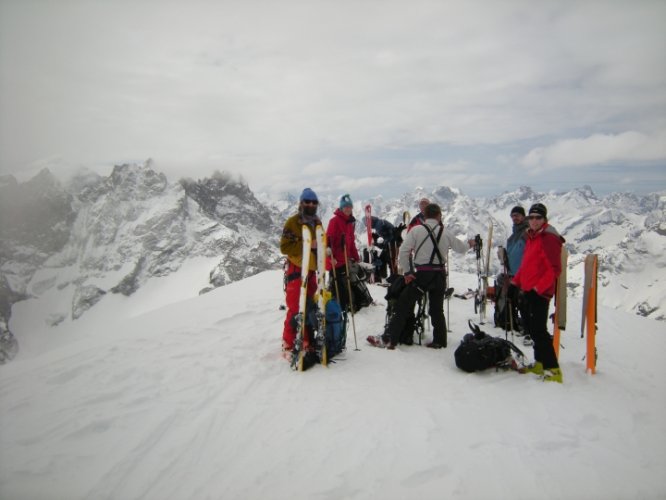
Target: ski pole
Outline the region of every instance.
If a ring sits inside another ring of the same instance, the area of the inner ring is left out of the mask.
[[[359,351],[358,347],[355,327],[354,310],[352,292],[351,286],[350,269],[347,253],[346,246],[344,238],[342,242],[344,255],[345,263],[348,294],[348,300],[350,308],[352,321],[352,328],[354,336],[355,346],[355,351]]]
[[[430,331],[432,331],[430,316],[424,314],[424,322],[427,323],[428,329]],[[428,306],[429,296],[430,295],[426,294],[425,295],[423,306],[424,311],[428,310]],[[424,327],[424,332],[425,330],[425,325]]]
[[[448,290],[449,286],[449,249],[447,249],[446,258],[446,266],[444,271],[445,283],[445,290],[449,291]],[[447,331],[452,332],[451,328],[450,311],[450,302],[451,294],[447,294],[447,319],[446,317]]]
[[[336,269],[335,265],[331,262],[331,267],[333,278],[334,286],[336,294],[336,298],[340,303],[340,297],[338,281],[337,280]],[[332,259],[332,251],[330,247],[328,247],[327,249],[327,253]]]
[[[388,250],[389,254],[390,264],[391,275],[393,275],[397,274],[396,254],[397,252],[396,250],[393,242],[389,242],[391,243],[388,243]]]
[[[506,249],[500,246],[498,249],[499,254],[501,258],[504,272],[503,293],[506,303],[505,310],[509,315],[508,328],[510,329],[512,337],[512,342],[514,341],[513,302],[510,294],[511,286],[509,272],[509,268],[508,255]],[[506,332],[505,337],[508,341],[508,335]],[[507,323],[505,318],[505,329]]]

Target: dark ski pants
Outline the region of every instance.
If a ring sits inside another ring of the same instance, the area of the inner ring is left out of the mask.
[[[349,285],[345,266],[343,265],[335,268],[335,281],[331,279],[330,288],[333,296],[338,302],[343,311],[350,311],[348,287]]]
[[[534,291],[525,292],[524,303],[525,311],[527,315],[525,319],[526,323],[526,327],[534,342],[534,360],[542,363],[545,369],[555,368],[559,367],[552,340],[547,328],[549,304],[550,300],[539,295]]]
[[[395,345],[399,343],[401,334],[409,317],[413,314],[415,305],[423,293],[428,293],[429,314],[433,329],[433,342],[443,346],[447,346],[447,331],[443,308],[444,299],[446,288],[446,279],[443,271],[418,271],[416,275],[416,279],[405,288],[398,299],[395,313],[390,322],[388,329],[391,343]]]

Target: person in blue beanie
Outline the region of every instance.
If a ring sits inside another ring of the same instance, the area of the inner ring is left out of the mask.
[[[299,310],[299,301],[301,284],[302,250],[303,241],[302,234],[302,226],[306,224],[312,235],[312,254],[310,258],[307,289],[308,301],[312,301],[316,290],[316,273],[317,265],[315,227],[322,222],[317,214],[319,202],[317,195],[311,188],[305,188],[300,194],[298,212],[287,219],[284,226],[280,242],[280,250],[287,258],[287,264],[285,280],[286,284],[286,303],[287,311],[283,329],[282,342],[283,355],[290,363],[297,331],[295,321],[295,317]],[[306,324],[303,347],[307,351],[313,351],[314,347],[310,329]]]

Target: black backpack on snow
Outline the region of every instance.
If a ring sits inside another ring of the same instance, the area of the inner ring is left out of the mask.
[[[525,356],[514,344],[507,340],[497,337],[493,337],[480,330],[479,326],[472,324],[470,320],[469,325],[473,333],[467,333],[454,353],[455,361],[457,367],[467,372],[481,371],[493,367],[510,367],[513,359],[512,355],[512,351],[516,353],[520,359]]]
[[[423,335],[425,315],[423,296],[417,302],[418,307],[417,313],[411,312],[406,319],[405,325],[400,336],[400,343],[406,345],[413,345],[414,333],[418,334],[419,344]],[[407,286],[405,283],[403,275],[391,275],[387,280],[389,284],[385,298],[387,303],[385,325],[384,334],[388,333],[388,326],[395,313],[396,306],[400,296]]]

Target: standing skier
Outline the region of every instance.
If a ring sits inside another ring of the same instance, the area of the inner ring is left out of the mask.
[[[373,232],[374,246],[380,249],[379,260],[378,265],[379,269],[376,273],[375,282],[380,283],[382,279],[388,278],[387,265],[392,275],[396,274],[396,265],[398,246],[395,240],[396,227],[387,220],[372,216],[371,219],[371,224]]]
[[[347,281],[345,258],[345,252],[348,259],[351,261],[359,262],[360,260],[355,241],[355,226],[356,220],[352,213],[353,211],[353,203],[349,194],[344,194],[340,200],[339,207],[335,212],[327,227],[327,240],[328,244],[331,249],[331,256],[330,263],[334,270],[337,287],[332,287],[335,294],[339,293],[339,297],[336,297],[343,310],[348,310],[348,306],[349,302],[347,290]]]
[[[419,213],[414,216],[409,223],[407,229],[408,232],[414,227],[425,223],[426,216],[425,215],[425,207],[430,204],[430,200],[427,198],[422,198],[419,202]]]
[[[521,206],[516,206],[511,209],[510,215],[513,224],[511,236],[507,239],[506,246],[508,280],[514,277],[521,265],[525,248],[529,226],[526,217],[524,208]],[[518,312],[522,321],[522,329],[526,341],[531,338],[528,331],[525,328],[525,319],[526,315],[518,303],[518,289],[512,282],[509,286],[508,296],[512,298],[511,303],[511,311],[506,311],[512,315],[514,328],[517,324]]]
[[[532,337],[535,363],[524,370],[542,376],[544,380],[562,383],[562,375],[552,341],[547,329],[549,303],[555,292],[557,280],[561,272],[561,253],[564,240],[554,228],[548,224],[547,209],[542,203],[533,204],[528,212],[529,226],[526,245],[522,262],[513,280],[523,296],[526,326]]]
[[[315,226],[322,223],[317,215],[318,199],[314,191],[309,188],[305,188],[300,196],[298,212],[289,218],[285,223],[281,237],[280,246],[281,253],[287,256],[288,264],[286,271],[286,301],[287,311],[284,324],[282,348],[284,357],[290,358],[294,345],[297,329],[295,322],[295,317],[299,311],[299,300],[301,284],[301,270],[303,255],[303,247],[302,226],[307,225],[312,234],[312,253],[316,254]],[[308,303],[312,301],[317,285],[316,278],[317,260],[315,254],[310,258],[307,290]],[[305,321],[304,348],[308,349],[312,332]]]
[[[475,240],[468,240],[466,244],[443,229],[441,208],[435,204],[428,204],[424,210],[425,219],[424,224],[418,225],[408,232],[399,252],[399,261],[402,268],[410,270],[403,275],[406,286],[398,299],[395,314],[391,319],[386,332],[386,338],[382,339],[392,350],[398,343],[408,317],[413,311],[416,302],[424,291],[428,293],[429,312],[433,329],[433,340],[426,346],[430,348],[443,348],[447,346],[447,329],[443,309],[444,298],[447,285],[446,280],[445,256],[450,248],[459,253],[464,253],[475,244]],[[410,266],[410,256],[413,252],[413,267]]]

